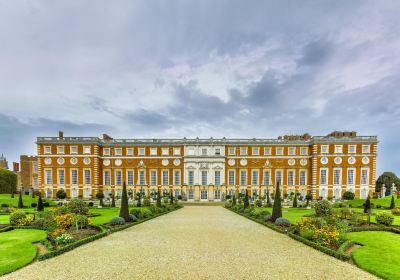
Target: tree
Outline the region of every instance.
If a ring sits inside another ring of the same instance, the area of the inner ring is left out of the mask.
[[[172,206],[174,199],[173,192],[174,191],[170,190],[170,203]]]
[[[310,191],[309,194],[308,192],[305,198],[306,198],[306,206],[308,207],[309,206],[309,202],[312,201],[312,197],[313,199],[312,194]]]
[[[157,207],[161,207],[162,206],[161,203],[161,192],[160,188],[158,188],[157,193],[157,199],[156,203]]]
[[[278,218],[282,217],[281,197],[280,186],[280,182],[278,181],[276,188],[274,200],[273,209],[271,219],[272,222],[275,222]]]
[[[383,174],[379,176],[376,182],[376,191],[379,192],[380,192],[384,184],[386,188],[388,190],[391,190],[393,183],[398,191],[400,190],[400,179],[392,172],[384,172]]]
[[[297,191],[294,195],[293,204],[293,208],[297,208],[298,207],[297,196]]]
[[[112,195],[111,207],[116,207],[115,204],[115,195],[113,190]]]
[[[99,199],[99,202],[102,207],[103,205],[103,201],[104,197],[105,197],[103,192],[101,191],[103,190],[99,190],[96,194],[96,198]]]
[[[65,199],[67,196],[66,191],[65,193],[64,189],[59,189],[56,193],[56,197],[59,199]]]
[[[39,193],[38,203],[37,207],[37,211],[44,211],[44,207],[43,202],[41,195],[41,193]]]
[[[232,205],[235,206],[237,202],[236,200],[236,196],[237,195],[233,194],[232,201]]]
[[[343,193],[343,199],[346,200],[353,200],[355,198],[355,194],[354,193],[350,191],[347,191]]]
[[[244,203],[244,209],[248,208],[249,206],[249,199],[248,190],[245,190]]]
[[[395,202],[394,195],[392,195],[390,206],[390,209],[394,209],[396,206],[395,207]]]
[[[371,208],[370,196],[368,194],[368,196],[365,203],[364,204],[364,213],[368,214],[368,224],[370,224],[370,220]]]
[[[13,172],[6,169],[1,169],[0,167],[0,193],[7,194],[12,194],[16,192],[17,186],[17,175]]]
[[[129,214],[128,197],[126,188],[126,184],[124,181],[123,186],[122,195],[120,211],[119,216],[125,219],[125,221],[129,221]]]
[[[267,195],[266,193],[267,199],[267,207],[271,207],[272,205],[270,195],[269,190],[267,190]]]
[[[24,207],[22,197],[22,191],[20,191],[19,196],[18,204],[18,208],[22,209]]]
[[[141,201],[141,192],[140,190],[137,194],[138,199],[137,206],[137,207],[141,207],[142,206]]]

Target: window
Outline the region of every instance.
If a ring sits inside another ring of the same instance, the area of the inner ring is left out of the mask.
[[[221,199],[221,191],[219,190],[215,190],[214,193],[214,199],[219,200]]]
[[[150,151],[150,155],[153,156],[157,156],[157,148],[151,148]]]
[[[162,155],[169,155],[169,148],[162,148]]]
[[[370,153],[370,145],[362,145],[362,153]]]
[[[193,156],[194,154],[194,148],[189,148],[188,151],[188,155]]]
[[[169,172],[167,170],[163,170],[162,173],[162,183],[164,186],[169,185]]]
[[[308,151],[308,148],[307,147],[304,147],[300,148],[300,154],[303,155],[307,155]]]
[[[278,181],[281,186],[282,184],[282,171],[278,170],[275,175],[276,175],[275,182],[276,186],[278,183]]]
[[[180,148],[174,148],[173,150],[173,154],[176,155],[180,155],[181,153],[181,152]]]
[[[220,171],[215,171],[215,185],[217,186],[221,185],[221,178]]]
[[[175,170],[174,173],[174,184],[175,186],[179,186],[180,184],[181,179],[180,178],[180,172],[179,170]]]
[[[126,151],[127,156],[133,156],[134,155],[133,148],[127,148]]]
[[[194,171],[188,171],[188,184],[190,185],[194,185]]]
[[[45,146],[44,149],[44,153],[47,154],[51,154],[51,146]]]
[[[139,185],[145,185],[145,171],[141,171],[143,170],[139,171]]]
[[[327,185],[327,169],[320,169],[320,185]]]
[[[118,170],[116,171],[115,172],[115,185],[120,186],[122,185],[122,171]]]
[[[78,153],[78,149],[77,146],[71,146],[70,149],[70,153],[73,154],[77,154]]]
[[[235,174],[234,170],[229,170],[228,175],[228,181],[229,185],[235,185]]]
[[[174,192],[174,196],[176,197],[180,196],[180,190],[179,189],[175,189]]]
[[[247,147],[241,147],[240,150],[240,155],[247,155]]]
[[[108,156],[110,155],[110,148],[104,148],[103,151],[103,155]]]
[[[153,186],[157,185],[157,171],[155,170],[151,170],[150,173],[150,184]]]
[[[139,148],[138,151],[138,155],[140,156],[144,156],[145,154],[145,148]]]
[[[201,151],[201,155],[206,156],[207,154],[207,149],[206,148],[202,148]]]
[[[276,155],[283,155],[284,154],[284,150],[283,147],[277,147],[276,150]]]
[[[259,177],[259,172],[257,170],[253,170],[252,173],[252,185],[258,185]]]
[[[59,169],[58,172],[58,184],[60,185],[64,185],[65,183],[65,170],[63,169]]]
[[[354,185],[354,169],[348,169],[347,172],[347,185]]]
[[[333,170],[334,174],[333,179],[333,184],[336,185],[340,185],[341,183],[341,169],[335,169]]]
[[[193,200],[194,198],[194,190],[191,190],[190,188],[188,195],[188,199]]]
[[[264,150],[264,155],[271,155],[271,148],[269,147],[265,147]]]
[[[361,169],[361,185],[368,185],[369,177],[368,179],[369,175],[368,177],[369,173],[369,170],[367,169]]]
[[[257,147],[253,147],[252,150],[252,155],[259,155],[259,148]]]
[[[233,147],[230,147],[229,150],[229,155],[235,155],[235,150],[237,150]]]
[[[348,153],[354,154],[355,152],[356,154],[356,145],[349,145],[348,148]]]
[[[288,173],[288,180],[287,184],[290,186],[293,186],[294,184],[294,172],[293,170],[289,170]]]
[[[302,186],[306,185],[306,172],[305,170],[301,170],[300,173],[300,185]]]
[[[117,156],[121,156],[122,154],[122,149],[120,148],[114,148],[114,155]]]
[[[294,147],[289,147],[288,152],[289,155],[296,155],[296,148]]]
[[[201,174],[202,178],[201,176],[202,181],[201,179],[202,185],[207,185],[207,171],[202,171]]]
[[[341,145],[335,145],[335,153],[338,154],[342,154],[343,152],[343,146]]]
[[[33,169],[33,173],[38,173],[38,166],[37,162],[33,162],[33,167],[32,165]]]
[[[264,171],[264,185],[270,185],[270,171]]]
[[[86,185],[90,185],[91,183],[91,171],[89,170],[84,170],[84,184]]]
[[[201,200],[206,200],[207,198],[207,190],[201,190],[201,194],[200,192],[201,196]]]
[[[83,153],[86,154],[90,154],[91,153],[91,149],[90,146],[84,146],[83,149]]]
[[[321,153],[325,153],[323,154],[329,153],[329,145],[321,145]]]
[[[131,186],[135,183],[134,182],[133,170],[128,170],[127,173],[127,185]]]
[[[246,186],[247,184],[247,172],[243,170],[241,170],[240,173],[240,185],[242,186]]]
[[[104,171],[104,185],[108,186],[111,185],[110,171],[106,170],[108,171]]]
[[[73,185],[77,185],[78,183],[78,170],[74,169],[72,169],[71,172],[71,184]]]
[[[215,155],[221,155],[221,152],[220,148],[215,148]]]
[[[52,170],[50,169],[46,169],[45,172],[45,183],[48,185],[52,184]]]

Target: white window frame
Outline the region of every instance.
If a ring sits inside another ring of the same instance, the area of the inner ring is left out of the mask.
[[[57,169],[57,184],[63,186],[65,185],[65,169]],[[60,175],[60,170],[63,173],[62,176],[61,176]],[[63,180],[61,182],[61,178],[62,177]]]
[[[346,182],[347,180],[346,185],[349,186],[355,186],[356,170],[355,168],[347,168],[347,175],[346,178],[347,176],[346,180],[347,178]],[[349,177],[350,179],[349,172],[349,171],[353,171],[352,182],[350,182]]]
[[[240,186],[247,186],[247,170],[240,170]]]
[[[104,148],[103,151],[103,155],[106,156],[110,156],[111,155],[110,148]]]
[[[123,177],[122,170],[120,169],[118,169],[114,171],[114,180],[115,186],[122,186],[123,182]],[[120,177],[118,179],[118,173]]]
[[[208,154],[208,149],[206,148],[201,148],[201,156],[207,156]]]
[[[130,169],[126,170],[126,182],[127,186],[133,186],[134,184],[134,171],[133,169]]]
[[[208,171],[204,170],[202,170],[201,173],[201,185],[207,185],[208,183]]]
[[[188,170],[188,184],[189,186],[193,186],[194,184],[194,171],[192,170]]]
[[[243,156],[247,155],[248,153],[248,148],[246,147],[240,147],[240,155]]]
[[[299,170],[299,185],[302,186],[306,186],[307,184],[307,170],[303,169]],[[304,174],[304,177],[301,175]]]
[[[78,179],[79,181],[78,176],[78,169],[74,168],[75,169],[70,169],[70,181],[72,186],[77,186],[79,182]],[[74,173],[75,171],[76,179],[76,184],[74,181]]]
[[[259,184],[259,170],[251,170],[251,182],[253,186],[258,186]],[[256,177],[255,175],[256,173]]]
[[[296,155],[296,147],[289,147],[288,150],[288,155]]]
[[[221,171],[219,170],[215,170],[214,173],[214,185],[216,186],[220,186],[221,184]],[[218,176],[217,175],[218,173]],[[217,179],[218,178],[218,181]]]
[[[328,168],[320,168],[319,175],[319,185],[322,186],[328,186],[329,170]],[[323,171],[325,171],[325,178],[323,178],[322,173],[323,175]],[[325,182],[322,180],[325,179]]]
[[[290,186],[294,186],[295,184],[295,170],[288,170],[287,173],[287,185]],[[292,174],[291,177],[291,179],[289,175]]]
[[[256,156],[260,155],[260,151],[259,147],[253,147],[252,150],[252,155],[256,155]]]
[[[44,146],[44,154],[51,154],[51,146]]]
[[[83,146],[83,154],[91,154],[91,146]]]
[[[150,185],[152,186],[156,186],[157,184],[157,176],[158,178],[157,170],[153,169],[151,170],[150,171]],[[155,176],[152,175],[155,174]]]
[[[351,154],[356,154],[357,148],[357,146],[355,145],[348,145],[348,153]],[[352,148],[355,150],[351,151],[351,149]]]
[[[215,148],[215,155],[221,155],[221,149],[219,148]]]
[[[111,172],[108,168],[107,170],[103,170],[103,182],[105,186],[110,186],[111,184]],[[105,174],[108,174],[108,181],[107,179],[107,175]]]
[[[92,179],[91,169],[86,168],[84,169],[83,170],[83,181],[84,185],[91,185]],[[87,180],[86,172],[89,171],[89,180]]]
[[[138,170],[138,185],[142,185],[141,186],[146,184],[146,174],[145,170]]]
[[[163,169],[161,175],[162,173],[162,185],[164,186],[168,186],[169,184],[169,170],[167,170]],[[167,174],[167,177],[165,177],[165,174]]]
[[[229,155],[235,155],[236,153],[236,148],[234,147],[229,147],[228,149]]]
[[[342,154],[343,152],[343,145],[336,145],[334,146],[335,152],[334,150],[335,154]]]
[[[179,148],[175,148],[177,147],[173,148],[173,155],[181,155],[181,149]]]
[[[282,169],[279,169],[275,170],[275,186],[277,185],[278,181],[278,172],[280,175],[280,186],[284,185],[283,184],[283,171]]]
[[[360,179],[360,185],[363,186],[368,186],[369,184],[369,170],[370,172],[369,168],[361,168]],[[366,176],[365,180],[367,181],[363,182],[363,174],[364,170],[366,172]]]
[[[272,154],[272,150],[271,147],[264,147],[264,155],[271,155]]]
[[[369,154],[371,149],[371,146],[369,145],[362,145],[362,154]],[[363,149],[367,148],[367,150],[366,151]]]
[[[276,155],[284,155],[284,148],[282,147],[276,147]]]
[[[334,168],[333,171],[333,185],[336,186],[341,186],[342,184],[342,168]],[[335,182],[337,178],[336,174],[337,170],[339,173],[338,181],[336,182]]]
[[[321,147],[321,152],[319,153],[324,154],[328,154],[329,152],[329,145],[323,145],[319,146]]]
[[[231,169],[229,170],[228,171],[228,185],[233,186],[235,185],[235,170]],[[230,175],[233,174],[233,176]],[[233,181],[231,180],[232,178],[233,180]]]
[[[70,146],[70,154],[78,154],[78,146]],[[75,150],[75,151],[72,150],[76,149]]]
[[[173,179],[174,186],[180,186],[181,184],[181,171],[179,170],[174,170],[173,173],[174,174]],[[178,177],[176,177],[177,175],[178,173]]]
[[[169,154],[169,148],[162,148],[161,151],[162,151],[162,155],[164,156],[168,156]]]
[[[52,169],[50,168],[46,168],[45,170],[44,168],[45,181],[45,185],[52,185],[53,183],[53,178]],[[49,175],[51,176],[48,176]]]
[[[300,150],[300,154],[303,155],[307,155],[308,153],[308,148],[306,147],[301,147]]]
[[[114,148],[114,155],[117,156],[122,156],[122,148]]]
[[[143,147],[139,147],[138,150],[138,155],[141,156],[145,156],[145,148]]]
[[[153,156],[157,156],[157,148],[150,148],[150,155]]]
[[[133,156],[134,154],[134,149],[132,148],[126,148],[126,155],[129,156]]]
[[[269,170],[263,170],[263,179],[264,185],[268,186],[271,185],[271,170],[267,169]],[[268,174],[268,180],[266,180],[266,176],[267,178],[266,174]]]

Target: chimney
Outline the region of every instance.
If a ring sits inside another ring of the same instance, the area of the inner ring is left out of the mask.
[[[17,162],[13,162],[13,171],[16,172],[14,173],[19,172],[19,163]]]
[[[103,134],[103,140],[108,141],[113,140],[113,138],[106,134]]]
[[[64,132],[63,131],[59,131],[59,139],[63,139],[64,137]]]

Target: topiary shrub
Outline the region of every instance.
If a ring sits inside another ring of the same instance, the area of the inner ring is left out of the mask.
[[[142,215],[141,209],[134,208],[130,210],[130,214],[132,214],[138,218],[141,219],[143,218],[143,213]]]
[[[112,218],[110,222],[108,223],[113,226],[120,225],[124,225],[125,223],[125,219],[121,217],[116,217]]]
[[[29,225],[31,224],[33,220],[31,217],[26,217],[28,216],[24,213],[26,212],[18,211],[16,211],[10,214],[10,216],[9,221],[10,219],[10,224],[16,226],[24,226]]]
[[[342,197],[343,197],[344,200],[353,200],[355,198],[355,194],[354,193],[350,191],[345,191],[347,192],[344,192]]]
[[[151,204],[150,199],[146,198],[143,200],[143,206],[145,207],[149,207]]]
[[[377,209],[382,208],[382,205],[378,204],[376,206]]]
[[[93,207],[94,206],[94,202],[90,201],[88,204],[89,207]]]
[[[129,214],[129,217],[128,222],[136,222],[137,221],[137,217],[135,215],[131,214]]]
[[[284,227],[288,227],[292,224],[291,223],[288,219],[280,217],[281,218],[277,218],[275,222],[275,225]]]
[[[378,224],[382,224],[388,226],[390,226],[393,222],[394,218],[392,214],[383,212],[384,213],[380,213],[376,214],[375,219]]]
[[[258,199],[260,200],[256,200],[255,205],[258,207],[262,207],[262,200]]]
[[[326,200],[322,200],[315,203],[315,208],[316,216],[321,217],[328,216],[332,214],[332,207],[330,203]]]
[[[34,227],[41,228],[43,228],[45,223],[45,222],[44,218],[37,218],[37,219],[33,221],[31,225]]]
[[[37,203],[36,202],[32,202],[31,205],[32,208],[36,208],[37,207]]]
[[[3,208],[7,208],[10,206],[8,204],[4,203],[2,203],[1,206]]]
[[[265,215],[263,218],[265,222],[267,222],[271,221],[272,217],[272,215],[268,214],[269,215]]]
[[[64,199],[68,196],[67,195],[64,189],[59,189],[56,193],[56,197],[59,199]]]
[[[43,202],[43,206],[45,207],[49,207],[50,206],[49,202],[45,201],[47,202]]]
[[[75,214],[86,215],[88,214],[89,210],[85,203],[80,199],[73,199],[67,204],[66,208],[67,206],[68,211]]]

